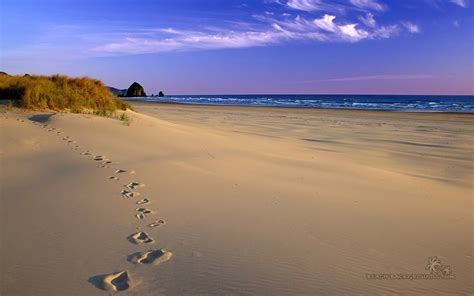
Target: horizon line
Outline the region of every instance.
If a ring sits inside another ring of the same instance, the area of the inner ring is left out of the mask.
[[[252,96],[275,95],[279,95],[283,96],[288,95],[288,96],[293,95],[315,95],[322,96],[326,95],[331,96],[343,96],[347,95],[366,96],[375,96],[379,95],[392,96],[474,96],[474,92],[473,94],[425,94],[403,93],[399,93],[401,94],[395,93],[223,93],[209,94],[201,93],[203,94],[195,93],[197,94],[192,93],[186,94],[166,94],[165,92],[165,97],[176,96],[226,96],[239,95]],[[154,94],[154,92],[151,93]]]

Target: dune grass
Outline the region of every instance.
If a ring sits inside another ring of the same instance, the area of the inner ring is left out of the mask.
[[[68,111],[77,113],[88,112],[105,116],[118,110],[132,109],[129,105],[111,93],[109,89],[103,85],[101,81],[85,77],[79,78],[71,78],[63,75],[43,76],[18,76],[0,75],[0,100],[12,100],[17,102],[18,107],[31,110],[43,110]]]

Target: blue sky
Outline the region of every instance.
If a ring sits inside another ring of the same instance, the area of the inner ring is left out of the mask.
[[[76,76],[91,76],[102,80],[108,85],[126,89],[135,80],[144,85],[148,93],[156,93],[159,89],[171,94],[304,93],[336,93],[453,94],[473,94],[473,7],[469,0],[414,0],[398,1],[376,0],[254,0],[250,1],[224,0],[140,0],[2,0],[0,5],[1,29],[1,45],[0,70],[14,74],[32,73],[39,74],[61,73]]]

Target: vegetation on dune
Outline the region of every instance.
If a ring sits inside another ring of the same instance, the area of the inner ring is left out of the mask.
[[[96,114],[110,114],[118,110],[125,110],[130,107],[129,105],[114,95],[101,81],[85,77],[81,78],[71,78],[63,75],[43,76],[18,76],[0,75],[0,100],[13,100],[17,102],[20,107],[33,110],[61,110],[81,113],[91,111]]]

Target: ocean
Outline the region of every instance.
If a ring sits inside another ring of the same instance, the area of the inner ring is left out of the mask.
[[[191,104],[222,105],[243,106],[261,106],[284,107],[319,108],[342,109],[384,110],[389,111],[420,112],[447,112],[470,113],[474,113],[474,96],[449,96],[427,95],[171,95],[164,97],[149,97],[127,98],[127,100],[134,100],[150,102],[161,102]]]

